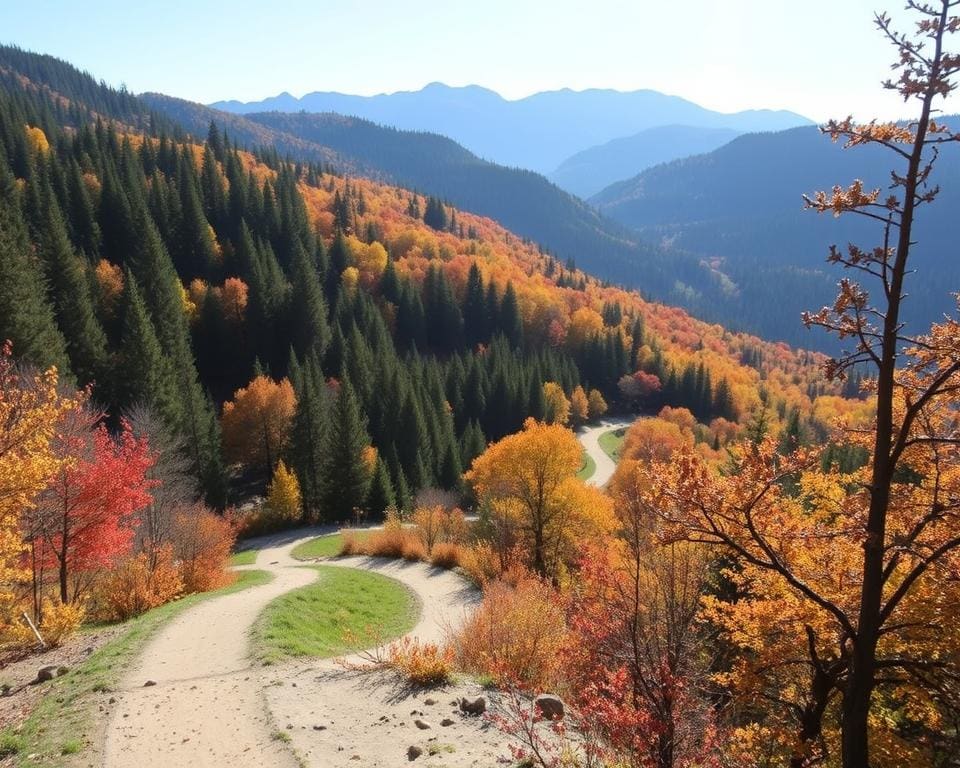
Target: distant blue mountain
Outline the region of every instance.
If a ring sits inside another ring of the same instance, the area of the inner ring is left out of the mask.
[[[693,155],[709,152],[740,136],[742,132],[732,128],[721,128],[680,125],[670,125],[650,128],[628,137],[616,139],[580,152],[567,159],[547,177],[557,185],[585,199],[590,197],[615,182],[630,178],[652,166]]]
[[[752,110],[729,114],[712,111],[684,99],[650,90],[626,92],[605,89],[549,91],[510,102],[491,90],[477,86],[453,87],[434,82],[420,90],[365,97],[332,92],[312,92],[298,99],[286,93],[257,102],[220,101],[211,107],[240,114],[274,111],[287,112],[330,112],[359,117],[406,130],[428,131],[448,136],[481,157],[505,165],[549,173],[575,153],[655,127],[673,125],[732,130],[738,133],[779,130],[812,123],[807,118],[789,111]],[[616,178],[630,177],[630,171]]]

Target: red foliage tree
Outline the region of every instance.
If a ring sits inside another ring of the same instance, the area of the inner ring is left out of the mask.
[[[99,421],[99,415],[82,408],[69,413],[58,431],[55,448],[64,460],[39,500],[32,528],[35,566],[57,570],[60,599],[63,603],[72,602],[82,594],[85,585],[81,579],[75,580],[71,594],[71,576],[85,574],[110,565],[131,549],[137,521],[134,515],[151,501],[149,491],[157,482],[146,479],[146,473],[153,463],[146,439],[137,439],[126,422],[122,423],[120,432],[115,439]]]

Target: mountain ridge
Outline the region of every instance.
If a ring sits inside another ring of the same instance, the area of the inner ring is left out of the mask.
[[[710,110],[681,97],[647,89],[624,91],[597,88],[580,90],[564,89],[538,92],[512,101],[489,89],[474,85],[453,87],[437,82],[416,90],[362,96],[331,91],[314,91],[297,98],[287,92],[258,101],[242,102],[234,100],[213,102],[210,107],[241,114],[270,111],[299,112],[334,112],[368,119],[382,124],[409,130],[429,130],[448,136],[480,156],[501,164],[549,173],[564,160],[579,151],[659,125],[678,124],[734,128],[742,132],[775,129],[811,123],[808,118],[787,110],[757,109],[726,113]]]

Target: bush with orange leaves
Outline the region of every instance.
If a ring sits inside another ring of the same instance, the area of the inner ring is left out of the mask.
[[[99,619],[110,621],[122,621],[145,612],[178,597],[183,591],[183,581],[179,569],[174,561],[173,552],[171,546],[164,546],[158,552],[155,566],[151,572],[148,554],[143,552],[125,559],[101,578],[98,582],[93,596],[94,612]]]
[[[409,682],[419,686],[437,686],[449,681],[455,657],[451,648],[421,641],[411,637],[405,637],[390,645],[387,650],[387,665],[396,670],[406,678]]]
[[[528,573],[518,577],[515,586],[501,580],[489,582],[484,588],[483,602],[456,634],[453,642],[459,667],[471,673],[491,676],[496,682],[507,681],[533,688],[552,688],[561,680],[560,662],[567,632],[562,601],[556,590],[546,581]]]
[[[462,560],[465,548],[458,544],[447,542],[440,542],[434,545],[430,555],[430,562],[435,566],[449,570],[457,567],[461,565]]]
[[[342,542],[339,553],[341,556],[354,555],[364,555],[397,559],[401,558],[412,561],[425,561],[429,559],[427,548],[415,529],[404,526],[398,513],[394,510],[388,510],[383,528],[362,537],[351,531],[342,531]]]
[[[235,539],[235,533],[228,519],[201,508],[191,514],[179,514],[174,520],[174,553],[179,563],[185,593],[203,592],[225,586],[232,581],[233,576],[227,567]]]

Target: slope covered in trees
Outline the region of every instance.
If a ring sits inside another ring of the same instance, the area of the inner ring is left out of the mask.
[[[679,310],[645,302],[640,295],[604,285],[487,220],[392,185],[338,175],[325,164],[285,162],[272,150],[245,151],[215,125],[198,138],[161,120],[135,131],[135,109],[115,119],[80,102],[90,82],[78,73],[60,79],[63,94],[20,75],[0,97],[0,211],[0,337],[10,339],[23,362],[56,367],[78,384],[87,386],[114,417],[145,406],[186,443],[190,465],[211,504],[224,505],[232,483],[245,479],[262,489],[283,461],[296,474],[305,518],[339,518],[355,507],[380,512],[390,501],[404,504],[425,485],[458,490],[463,471],[488,442],[520,429],[526,417],[570,412],[553,401],[573,398],[577,417],[590,400],[642,408],[687,407],[704,426],[703,439],[718,446],[759,409],[776,420],[823,423],[844,401],[814,409],[813,399],[824,392],[817,357],[697,322]],[[103,85],[102,104],[114,98]]]
[[[770,337],[815,347],[824,346],[824,336],[804,333],[797,320],[802,310],[830,303],[836,278],[824,267],[825,245],[834,243],[844,250],[847,243],[862,240],[869,230],[869,222],[815,215],[803,210],[802,193],[829,187],[837,176],[862,179],[866,188],[886,190],[890,184],[888,161],[880,147],[865,147],[861,153],[843,152],[842,143],[833,143],[816,129],[804,127],[782,132],[741,136],[713,152],[648,169],[635,178],[614,184],[591,199],[603,212],[629,226],[650,240],[668,240],[680,248],[704,255],[727,280],[732,302],[741,307],[743,327]],[[949,292],[960,283],[960,262],[951,228],[952,214],[960,205],[960,190],[945,183],[942,204],[929,212],[917,251],[922,260],[905,309],[909,323],[925,328],[952,308]],[[960,149],[944,145],[935,181],[945,182],[960,176]],[[947,125],[960,126],[960,118],[946,118]]]

